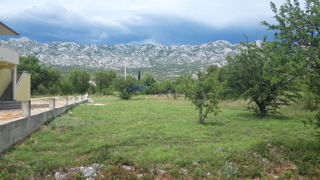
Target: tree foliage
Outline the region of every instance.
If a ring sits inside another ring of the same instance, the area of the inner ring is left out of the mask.
[[[163,80],[159,85],[159,89],[158,90],[163,93],[170,93],[174,92],[174,85],[170,80],[166,79],[167,80]]]
[[[284,4],[277,8],[275,4],[271,1],[271,8],[275,14],[274,17],[278,24],[271,24],[265,21],[261,23],[271,30],[276,30],[275,39],[279,41],[281,45],[286,51],[286,57],[292,62],[283,68],[291,69],[293,75],[294,74],[303,75],[302,81],[304,89],[304,98],[306,106],[309,106],[309,110],[314,110],[317,106],[319,100],[320,90],[319,80],[320,76],[320,4],[320,0],[305,0],[304,8],[302,8],[298,0],[287,0]],[[308,123],[317,128],[320,128],[320,113],[315,116],[315,121],[311,120]]]
[[[297,89],[292,82],[295,78],[288,69],[283,69],[282,65],[289,63],[287,58],[282,54],[284,53],[278,42],[267,42],[263,41],[261,44],[244,42],[239,43],[243,47],[239,48],[240,54],[233,57],[227,57],[228,65],[228,74],[226,85],[226,91],[234,98],[240,98],[249,99],[251,104],[253,102],[257,105],[249,108],[264,118],[270,111],[274,112],[281,105],[288,105],[288,100],[294,100],[294,98],[298,96]]]
[[[122,99],[127,100],[131,98],[131,96],[134,92],[134,90],[132,89],[137,82],[139,82],[136,79],[131,76],[127,76],[126,79],[123,77],[118,77],[114,80],[113,85],[115,88],[119,93],[119,98]]]
[[[194,81],[190,79],[190,76],[185,76],[186,80],[182,80],[183,84],[182,83],[180,84],[186,88],[187,86],[188,88],[185,92],[186,97],[191,100],[192,104],[196,105],[195,106],[198,111],[198,122],[199,124],[203,124],[209,113],[214,113],[216,116],[219,110],[218,105],[219,101],[218,100],[218,93],[220,88],[217,82],[216,77],[215,75],[208,75],[198,71],[197,76],[198,80],[194,80]]]
[[[101,71],[97,71],[96,73],[95,71],[94,77],[94,81],[100,93],[101,93],[101,90],[105,88],[108,88],[110,84],[108,77],[108,74],[105,72]]]
[[[72,70],[69,74],[69,80],[71,83],[73,87],[75,93],[79,93],[83,94],[88,90],[90,86],[89,82],[91,78],[90,79],[90,75],[87,71],[83,70],[82,71],[78,70],[74,69],[76,70]]]
[[[274,38],[280,42],[281,47],[283,47],[286,52],[287,58],[290,58],[291,63],[287,64],[286,68],[290,68],[292,73],[301,74],[301,73],[306,74],[306,73],[319,74],[320,68],[320,8],[320,4],[319,0],[305,0],[305,5],[303,9],[298,0],[287,0],[284,4],[277,8],[275,4],[271,1],[271,8],[275,15],[274,17],[278,24],[271,24],[265,21],[261,22],[270,30],[275,30],[276,32]]]
[[[206,70],[208,74],[217,73],[219,69],[220,68],[216,65],[209,65],[206,69]]]
[[[59,83],[60,84],[60,88],[59,91],[61,95],[67,95],[74,94],[74,89],[72,84],[69,80],[68,76],[66,75],[64,75]],[[56,93],[58,93],[57,91]]]
[[[154,78],[152,73],[150,72],[148,72],[144,74],[141,80],[142,82],[143,83],[151,87],[155,82],[156,84],[156,80]]]
[[[20,56],[19,61],[19,65],[17,66],[17,70],[20,71],[28,71],[31,75],[31,90],[33,93],[37,91],[39,86],[41,85],[41,92],[46,94],[47,93],[54,93],[51,91],[54,91],[58,89],[56,87],[59,82],[61,78],[61,76],[60,71],[54,70],[51,68],[40,64],[40,60],[37,57],[33,56],[25,56],[27,57]]]
[[[184,75],[177,78],[174,83],[175,84],[174,87],[176,92],[179,93],[183,94],[187,94],[193,85],[194,84],[196,83],[196,80],[189,74],[185,75]]]

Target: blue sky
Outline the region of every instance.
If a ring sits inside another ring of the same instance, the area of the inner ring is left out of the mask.
[[[52,0],[20,0],[8,1],[0,0],[0,13],[1,21],[22,35],[17,37],[25,36],[31,39],[42,43],[49,42],[73,42],[84,45],[93,44],[104,44],[108,45],[123,44],[127,44],[142,45],[148,43],[167,45],[198,45],[219,40],[225,40],[234,44],[245,40],[243,33],[249,37],[249,41],[260,40],[267,34],[271,41],[274,34],[259,23],[264,20],[275,23],[273,18],[274,14],[271,10],[269,0],[152,0]],[[286,0],[273,0],[279,8]],[[1,39],[6,39],[10,36],[0,36]]]

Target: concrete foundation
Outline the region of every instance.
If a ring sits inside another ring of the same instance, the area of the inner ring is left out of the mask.
[[[53,104],[53,109],[33,115],[30,116],[30,111],[28,117],[24,117],[10,121],[2,122],[0,124],[0,152],[1,152],[8,148],[15,143],[20,140],[21,140],[40,128],[43,125],[52,118],[54,118],[59,115],[66,112],[66,111],[79,104],[80,103],[87,102],[85,101],[79,101],[81,102],[70,104],[71,105],[66,105],[62,107],[55,107],[55,109]],[[25,104],[30,106],[30,101],[26,101]],[[50,105],[50,101],[51,103],[53,102],[49,100],[49,106],[52,108],[52,103],[51,106]]]

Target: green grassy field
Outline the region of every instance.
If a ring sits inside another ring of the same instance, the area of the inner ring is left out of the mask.
[[[225,101],[220,104],[221,111],[217,116],[209,115],[203,125],[197,124],[198,112],[190,101],[180,98],[176,100],[170,97],[137,96],[127,102],[116,97],[93,97],[94,103],[87,103],[75,107],[66,113],[56,118],[24,141],[0,155],[0,179],[49,179],[54,176],[54,172],[58,170],[62,171],[72,167],[89,165],[95,163],[106,165],[99,173],[96,179],[138,179],[137,174],[144,174],[140,179],[271,179],[279,177],[279,179],[317,179],[320,175],[320,147],[319,140],[313,135],[314,131],[311,127],[304,127],[300,120],[313,117],[315,113],[303,110],[296,104],[281,109],[281,115],[270,115],[262,120],[249,112],[245,111],[246,101]],[[128,165],[135,168],[131,171],[123,170],[121,165]],[[80,175],[73,179],[84,179]],[[105,104],[100,106],[94,106],[95,103]],[[166,173],[157,173],[161,169]]]

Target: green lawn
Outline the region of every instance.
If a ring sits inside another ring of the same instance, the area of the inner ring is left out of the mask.
[[[221,111],[217,116],[209,115],[203,125],[197,124],[198,112],[190,101],[180,98],[176,100],[170,97],[163,97],[139,96],[127,101],[114,97],[93,97],[94,103],[83,104],[56,118],[41,129],[24,142],[11,148],[7,152],[0,155],[0,179],[43,179],[49,175],[53,176],[56,170],[63,170],[70,167],[83,166],[95,163],[106,164],[105,169],[98,173],[107,179],[134,179],[138,173],[145,175],[140,179],[154,179],[158,178],[169,179],[271,179],[277,176],[282,179],[315,179],[320,176],[320,145],[318,139],[313,135],[314,129],[302,126],[301,119],[307,119],[316,113],[301,110],[298,105],[283,108],[280,115],[270,115],[263,120],[244,110],[247,102],[239,101],[225,101],[220,104]],[[129,165],[135,168],[134,172],[128,172],[121,170],[121,165]],[[163,174],[152,173],[150,169],[163,170],[167,172]],[[105,104],[101,106],[93,106],[97,103]]]

